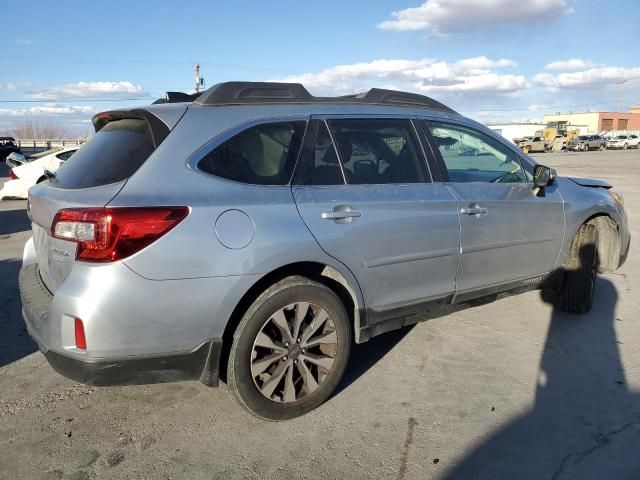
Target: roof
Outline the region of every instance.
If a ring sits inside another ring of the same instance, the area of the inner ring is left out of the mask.
[[[259,104],[314,104],[319,103],[342,104],[361,104],[388,105],[424,108],[452,113],[458,113],[449,107],[429,97],[414,93],[374,88],[366,92],[350,95],[331,97],[320,97],[311,95],[303,85],[298,83],[258,82],[247,82],[232,81],[217,84],[200,94],[189,94],[178,92],[167,92],[166,98],[157,100],[155,103],[193,102],[199,105],[210,106],[244,105]]]

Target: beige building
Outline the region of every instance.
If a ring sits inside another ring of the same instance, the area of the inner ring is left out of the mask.
[[[637,108],[633,108],[628,112],[587,112],[555,114],[556,115],[544,115],[543,120],[544,123],[559,121],[568,121],[570,126],[583,125],[587,127],[587,133],[593,133],[604,132],[614,130],[640,130],[640,112]]]

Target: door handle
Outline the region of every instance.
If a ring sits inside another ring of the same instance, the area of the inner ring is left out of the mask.
[[[352,220],[361,216],[361,212],[348,205],[340,205],[329,211],[321,213],[321,218],[331,220],[333,220],[337,223],[350,223]]]
[[[477,203],[473,203],[468,206],[469,207],[464,207],[460,208],[460,213],[463,214],[474,216],[478,217],[487,213],[488,213],[488,209],[484,207],[482,207]]]

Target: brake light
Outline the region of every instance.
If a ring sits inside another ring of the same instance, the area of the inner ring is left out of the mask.
[[[9,169],[8,172],[8,177],[13,180],[14,180],[18,179],[17,175],[14,173],[13,169]]]
[[[76,259],[88,262],[99,263],[111,262],[128,257],[149,245],[171,230],[189,214],[189,208],[184,206],[177,207],[126,207],[65,209],[57,212],[52,222],[51,231],[52,237],[77,243]]]
[[[82,320],[76,317],[75,320],[75,342],[76,348],[85,350],[87,349],[85,333],[83,324]]]

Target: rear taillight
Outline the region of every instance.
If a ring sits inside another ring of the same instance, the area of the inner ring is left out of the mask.
[[[52,237],[77,243],[76,259],[88,262],[103,263],[110,262],[125,258],[144,248],[168,232],[185,218],[189,212],[188,207],[130,207],[66,209],[58,211],[53,220],[51,228]]]
[[[18,178],[14,172],[13,169],[9,169],[8,172],[8,177],[13,180],[19,179]]]

